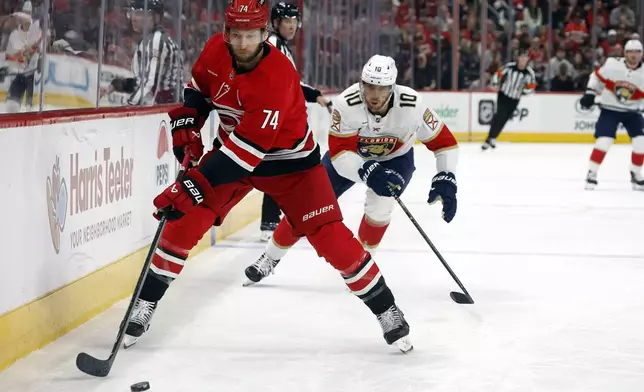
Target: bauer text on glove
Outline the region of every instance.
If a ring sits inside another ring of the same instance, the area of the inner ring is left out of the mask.
[[[213,189],[204,176],[197,169],[190,169],[174,183],[172,184],[154,199],[153,203],[157,210],[154,216],[159,220],[163,214],[169,220],[175,220],[180,218],[198,205],[212,199],[214,195]]]
[[[191,161],[196,162],[203,156],[204,147],[201,136],[201,129],[205,122],[204,117],[199,115],[196,109],[183,107],[180,107],[172,110],[168,113],[170,118],[170,127],[172,135],[173,149],[173,153],[179,162],[183,162],[186,152],[190,155]]]
[[[370,160],[365,162],[358,172],[360,177],[378,196],[391,197],[392,195],[391,190],[399,197],[405,186],[405,180],[401,175],[394,171],[386,168],[374,160]]]

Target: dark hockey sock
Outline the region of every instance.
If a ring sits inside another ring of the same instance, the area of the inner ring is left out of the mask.
[[[353,293],[367,305],[373,313],[377,315],[384,312],[396,302],[391,291],[388,287],[375,261],[368,255],[356,270],[350,274],[343,276],[345,283]]]
[[[369,308],[373,314],[377,315],[383,313],[393,305],[394,305],[395,301],[393,294],[387,285],[383,277],[381,277],[376,285],[369,293],[364,296],[359,296]]]
[[[158,275],[150,270],[143,285],[139,298],[146,301],[151,302],[158,302],[162,298],[169,286],[168,278],[164,278]]]
[[[262,206],[262,210],[261,223],[272,223],[276,224],[280,222],[280,209],[276,202],[268,194],[264,194]]]

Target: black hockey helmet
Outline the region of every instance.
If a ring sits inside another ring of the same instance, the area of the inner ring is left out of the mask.
[[[131,0],[130,5],[131,10],[145,10],[146,5],[145,4],[147,1],[147,10],[154,12],[162,16],[164,15],[164,9],[163,0]]]
[[[277,18],[279,25],[279,21],[283,18],[296,18],[298,23],[297,24],[298,29],[301,28],[301,14],[299,9],[296,5],[282,1],[273,6],[271,10],[271,21],[273,29],[278,30],[279,26],[274,23]]]

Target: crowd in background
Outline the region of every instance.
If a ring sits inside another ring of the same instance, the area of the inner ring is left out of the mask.
[[[621,0],[490,0],[484,14],[480,11],[483,2],[474,0],[459,0],[459,26],[460,34],[457,45],[459,63],[457,81],[459,89],[479,89],[487,87],[492,74],[505,62],[512,61],[519,47],[529,48],[531,66],[538,76],[538,90],[565,91],[579,91],[585,88],[590,73],[610,56],[622,56],[624,43],[630,39],[640,39],[644,2]],[[452,89],[453,9],[449,0],[394,0],[395,22],[400,32],[397,61],[404,71],[400,78],[400,83],[413,84],[415,88],[437,89]],[[487,16],[487,23],[482,27],[483,15]]]
[[[519,46],[530,48],[531,64],[538,77],[538,90],[577,91],[584,89],[590,73],[610,56],[621,56],[624,43],[629,39],[638,39],[640,31],[644,26],[644,1],[629,0],[468,0],[296,0],[303,8],[303,31],[293,43],[299,67],[306,82],[324,90],[340,90],[358,80],[362,65],[374,53],[390,55],[396,59],[399,69],[399,82],[420,89],[483,89],[487,87],[493,73],[504,63],[512,60]],[[32,17],[43,25],[48,17],[49,34],[46,51],[98,60],[101,0],[49,0],[50,10],[45,10],[45,0],[31,0]],[[222,30],[226,0],[166,0],[162,25],[180,45],[184,59],[184,80],[189,80],[190,69],[210,35]],[[104,63],[128,68],[141,37],[132,30],[127,11],[129,0],[105,0]],[[8,36],[15,27],[11,18],[12,13],[24,10],[25,0],[5,0],[0,2],[0,53],[4,50]],[[458,5],[459,38],[454,43],[454,2]],[[485,13],[481,12],[482,4],[488,4]]]

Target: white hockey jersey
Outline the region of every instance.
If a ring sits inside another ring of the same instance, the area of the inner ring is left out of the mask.
[[[23,74],[35,71],[38,65],[38,61],[40,56],[41,43],[42,39],[42,30],[38,21],[34,20],[26,31],[19,27],[12,31],[9,37],[5,57],[6,64],[9,68],[9,72],[13,74]]]
[[[602,107],[617,111],[638,111],[643,103],[644,95],[644,66],[641,65],[635,69],[628,68],[624,58],[608,58],[603,66],[594,71],[591,75],[587,86],[588,92],[596,94],[599,98]]]
[[[359,84],[355,83],[333,100],[333,108],[331,128],[329,132],[329,152],[335,169],[343,176],[355,182],[362,182],[357,173],[366,160],[385,161],[401,156],[409,151],[417,139],[426,145],[437,157],[437,171],[455,172],[458,158],[458,144],[448,128],[431,108],[424,104],[419,93],[409,87],[396,85],[390,103],[390,108],[385,116],[373,115],[368,109],[361,96]]]

